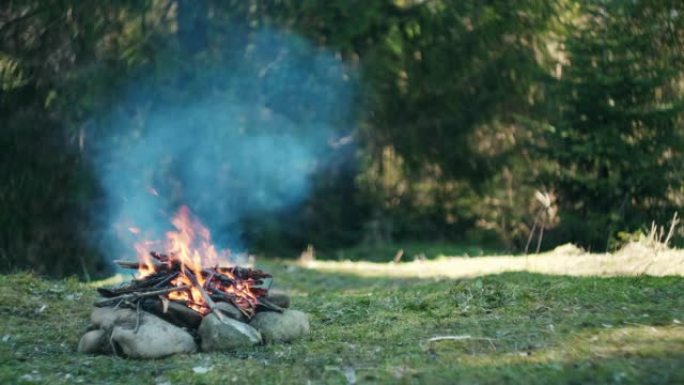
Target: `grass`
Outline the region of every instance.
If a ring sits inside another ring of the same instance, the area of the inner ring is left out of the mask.
[[[386,383],[475,384],[539,384],[558,383],[671,384],[684,383],[684,281],[681,276],[657,277],[577,277],[518,272],[460,278],[427,278],[362,276],[349,271],[313,270],[302,266],[270,261],[260,264],[276,275],[278,285],[293,294],[293,306],[311,314],[312,334],[296,343],[262,346],[226,354],[200,354],[149,361],[135,361],[106,356],[88,356],[75,353],[77,342],[87,325],[91,302],[96,298],[93,286],[72,280],[48,281],[26,274],[0,276],[0,384],[42,383],[47,384],[279,384],[382,384]],[[435,336],[458,336],[451,340],[429,341]],[[194,368],[208,369],[207,373],[195,373]]]

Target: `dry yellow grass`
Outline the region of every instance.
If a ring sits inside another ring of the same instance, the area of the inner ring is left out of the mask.
[[[509,272],[523,271],[554,275],[591,276],[633,276],[640,275],[663,276],[673,275],[680,276],[684,275],[684,250],[653,247],[644,243],[635,242],[627,245],[618,252],[599,254],[586,253],[572,245],[561,246],[550,252],[537,255],[523,256],[457,257],[442,257],[434,260],[399,263],[386,263],[339,261],[323,261],[319,260],[300,262],[303,267],[323,271],[341,272],[364,276],[409,277],[428,278],[434,277],[464,278]]]

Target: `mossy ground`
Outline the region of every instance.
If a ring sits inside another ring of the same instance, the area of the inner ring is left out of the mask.
[[[0,384],[40,383],[49,384],[289,384],[415,383],[542,384],[555,383],[684,384],[684,280],[680,277],[584,277],[550,276],[520,272],[464,279],[430,279],[362,277],[347,274],[310,270],[277,262],[260,264],[275,275],[278,286],[291,291],[294,307],[310,313],[312,332],[308,338],[289,344],[262,346],[226,354],[199,354],[148,361],[129,360],[108,356],[89,356],[75,353],[78,340],[87,325],[92,302],[97,296],[93,287],[73,280],[47,281],[28,274],[0,276]],[[434,336],[468,336],[455,340],[427,341]]]

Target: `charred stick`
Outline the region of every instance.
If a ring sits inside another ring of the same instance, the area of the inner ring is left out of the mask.
[[[235,299],[229,295],[225,293],[220,292],[216,292],[211,296],[217,300],[229,303],[239,310],[247,319],[251,318],[253,314],[252,314],[239,305]]]
[[[167,279],[169,275],[175,273],[170,273],[166,271],[160,271],[150,275],[133,281],[133,284],[139,287],[153,287],[159,283]]]
[[[267,299],[266,298],[262,298],[258,300],[257,306],[260,306],[267,310],[273,311],[281,313],[285,310],[283,308],[273,303]]]
[[[106,298],[109,298],[117,296],[123,293],[121,292],[123,291],[114,290],[116,289],[100,288],[96,288],[97,292],[102,296]]]
[[[114,289],[104,288],[97,288],[98,293],[103,297],[108,298],[118,297],[127,294],[136,293],[140,293],[153,290],[155,288],[150,288],[140,287],[130,286],[132,287],[118,288]]]
[[[247,319],[251,319],[254,314],[253,315],[253,311],[245,309],[238,304],[237,301],[233,300],[230,300],[230,303],[242,313]]]
[[[169,262],[170,260],[169,256],[165,254],[161,253],[158,253],[154,251],[152,251],[149,253],[151,257],[161,262]]]
[[[268,290],[263,288],[255,287],[251,287],[250,289],[253,294],[258,298],[267,296],[268,294]]]
[[[174,279],[178,276],[179,272],[174,272],[167,276],[163,279],[157,283],[153,286],[155,288],[162,287]]]
[[[178,291],[185,290],[189,289],[189,286],[181,286],[175,287],[158,290],[142,292],[137,292],[129,293],[106,299],[95,302],[94,306],[99,307],[103,307],[113,305],[120,302],[124,301],[137,300],[141,298],[150,297],[167,294],[173,292]]]
[[[235,284],[236,283],[235,280],[232,279],[226,276],[219,272],[215,275],[215,279],[219,280],[221,283],[227,286],[231,286]]]
[[[130,285],[122,288],[98,288],[96,289],[101,296],[107,298],[117,297],[126,294],[141,292],[145,292],[154,288],[148,288],[141,286]]]
[[[157,266],[156,270],[159,270],[159,266],[163,268],[170,271],[179,271],[181,263],[176,259],[171,257],[174,255],[170,255],[159,253],[153,251],[149,254],[155,260],[160,262],[160,264],[154,264]]]
[[[186,301],[168,301],[167,309],[161,299],[157,298],[145,298],[139,302],[144,310],[149,312],[176,325],[184,326],[193,329],[197,329],[202,321],[202,315],[189,307]]]
[[[155,271],[162,273],[168,271],[175,270],[173,263],[164,263],[160,264],[156,263],[143,263],[131,261],[117,260],[113,262],[123,268],[138,270],[147,267],[151,265]]]
[[[235,275],[240,278],[246,279],[251,278],[255,279],[268,278],[272,277],[271,274],[266,273],[261,270],[241,267],[240,266],[236,266],[232,268]]]
[[[117,260],[113,262],[123,268],[136,270],[140,270],[141,268],[145,268],[151,265],[155,272],[155,273],[148,275],[143,279],[149,279],[149,277],[155,277],[159,275],[165,275],[169,273],[176,272],[179,270],[180,264],[174,261],[170,261],[164,262],[160,264],[156,263],[144,263],[129,261]]]
[[[151,291],[159,288],[163,286],[176,276],[179,273],[165,274],[157,274],[139,280],[134,280],[127,285],[122,287],[110,288],[97,288],[98,293],[102,296],[108,298],[131,293]]]
[[[247,279],[251,278],[256,279],[268,278],[272,277],[272,275],[257,269],[246,268],[238,266],[232,266],[234,267],[222,268],[218,270],[223,273],[227,273],[237,278],[242,279]]]
[[[212,300],[210,296],[203,287],[199,283],[194,273],[188,269],[184,267],[183,269],[185,274],[191,281],[194,287],[199,291],[207,306],[220,320],[223,320],[223,315],[218,311],[216,311],[216,303]]]
[[[139,269],[141,265],[139,262],[128,261],[120,260],[116,260],[113,262],[121,267],[131,269]]]
[[[209,273],[209,275],[206,279],[204,284],[204,288],[205,290],[209,287],[211,282],[216,274],[216,272],[217,271],[213,270]]]

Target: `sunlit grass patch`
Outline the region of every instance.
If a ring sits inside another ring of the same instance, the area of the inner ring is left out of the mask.
[[[463,278],[510,272],[524,271],[556,275],[595,276],[628,276],[651,275],[657,276],[684,275],[684,251],[675,249],[657,249],[638,243],[631,243],[615,253],[592,254],[584,252],[574,247],[562,246],[552,251],[536,255],[518,256],[442,257],[432,260],[421,260],[397,263],[391,262],[381,263],[365,261],[339,261],[317,260],[301,262],[301,266],[315,270],[346,273],[370,277],[409,277],[425,278],[434,277]]]

